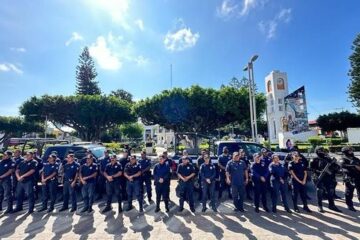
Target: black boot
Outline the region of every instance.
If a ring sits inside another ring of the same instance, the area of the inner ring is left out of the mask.
[[[106,206],[102,211],[102,213],[105,213],[111,210],[111,206],[110,205],[106,205]]]
[[[329,208],[329,209],[334,211],[337,212],[341,213],[342,211],[339,209],[334,205],[330,205]]]

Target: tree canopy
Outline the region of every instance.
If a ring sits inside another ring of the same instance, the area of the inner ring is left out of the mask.
[[[133,102],[133,95],[130,93],[122,89],[118,89],[114,91],[111,91],[110,96],[113,96],[123,100],[127,101],[131,103]]]
[[[320,115],[317,120],[317,123],[320,128],[324,131],[334,131],[338,130],[340,131],[344,131],[348,128],[353,127],[360,127],[360,115],[346,111],[342,111],[344,112],[336,112],[323,115]]]
[[[79,59],[79,63],[77,67],[76,68],[76,94],[81,95],[96,95],[101,94],[101,90],[98,86],[98,82],[95,81],[97,74],[95,67],[94,61],[90,55],[88,47],[85,47],[80,55]]]
[[[350,48],[354,51],[353,52],[349,58],[350,62],[351,68],[349,72],[349,77],[350,75],[351,81],[349,87],[349,91],[348,91],[350,99],[355,106],[360,110],[360,34],[358,34],[354,41],[352,47]]]
[[[135,105],[135,111],[145,124],[149,125],[158,124],[166,128],[179,132],[188,132],[209,133],[230,123],[235,123],[240,124],[250,119],[249,108],[249,97],[248,90],[243,87],[239,89],[231,87],[223,87],[218,90],[210,88],[204,88],[196,85],[186,89],[179,88],[175,88],[171,90],[166,90],[161,93],[140,101]],[[266,104],[264,95],[259,94],[256,96],[257,102],[257,111],[259,115],[264,112]]]
[[[22,137],[24,134],[34,132],[40,132],[44,131],[44,128],[38,123],[34,122],[30,122],[24,121],[24,119],[17,117],[10,117],[0,116],[0,133],[3,137],[0,137],[0,143],[4,143],[5,142],[12,137]]]
[[[83,140],[90,141],[99,140],[102,132],[115,126],[124,123],[135,121],[135,118],[131,111],[131,104],[128,102],[111,96],[91,95],[61,96],[51,96],[45,95],[41,97],[33,97],[25,102],[23,104],[20,108],[20,113],[25,116],[26,121],[30,121],[43,120],[45,116],[56,126],[60,124],[75,129]]]

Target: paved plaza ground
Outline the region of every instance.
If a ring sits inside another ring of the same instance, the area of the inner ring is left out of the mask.
[[[26,215],[25,211],[17,214],[0,216],[0,239],[44,239],[48,240],[63,239],[155,239],[159,240],[182,239],[268,239],[326,239],[330,240],[337,239],[360,239],[360,212],[351,212],[347,210],[343,199],[336,201],[343,213],[337,213],[326,210],[325,214],[318,213],[314,204],[315,196],[311,193],[312,200],[309,208],[315,211],[311,214],[299,213],[288,214],[280,206],[277,214],[267,213],[262,211],[258,214],[254,212],[252,204],[246,200],[245,207],[246,213],[234,213],[231,201],[222,201],[218,209],[219,213],[215,214],[210,209],[205,213],[201,213],[201,206],[197,204],[196,213],[192,214],[185,204],[186,210],[181,213],[177,213],[178,199],[175,195],[176,180],[172,184],[171,199],[177,204],[172,206],[169,214],[164,212],[154,213],[155,204],[145,206],[145,214],[140,214],[135,210],[118,215],[116,212],[100,213],[104,206],[104,202],[98,202],[94,208],[95,212],[91,214],[54,213],[50,214],[36,212],[31,215]],[[344,186],[339,184],[338,189],[338,195],[343,196]],[[360,205],[356,202],[355,207],[360,210]],[[60,209],[61,203],[57,203],[56,208]],[[114,202],[114,209],[118,208]]]

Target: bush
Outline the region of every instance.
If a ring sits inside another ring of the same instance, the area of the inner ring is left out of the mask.
[[[325,140],[321,138],[318,136],[314,137],[310,137],[308,138],[308,142],[313,146],[311,147],[315,147],[320,145],[326,142],[325,141]]]
[[[330,146],[335,145],[339,145],[341,144],[343,140],[340,138],[330,138],[326,139],[327,144],[332,145]]]

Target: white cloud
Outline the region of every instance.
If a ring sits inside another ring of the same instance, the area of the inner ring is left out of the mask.
[[[94,44],[91,45],[89,49],[90,54],[98,63],[101,68],[108,70],[117,70],[121,68],[122,67],[122,63],[118,57],[112,51],[108,46],[106,38],[102,36],[99,36]]]
[[[138,28],[142,31],[144,30],[144,25],[142,20],[141,19],[137,19],[136,21],[135,19],[135,25],[139,27]]]
[[[222,1],[221,5],[217,8],[217,15],[225,19],[229,19],[235,17],[240,17],[245,15],[248,14],[251,9],[256,7],[260,3],[261,6],[264,6],[265,2],[267,2],[267,0],[240,0],[242,1],[234,0],[222,0]]]
[[[259,28],[262,33],[265,34],[267,39],[273,39],[276,35],[276,34],[279,24],[284,23],[289,23],[291,19],[291,17],[292,9],[288,8],[289,9],[282,9],[274,18],[274,19],[267,21],[263,21],[259,22]]]
[[[19,52],[23,53],[26,52],[26,49],[22,47],[16,48],[13,47],[9,49],[12,51]]]
[[[89,50],[91,55],[102,69],[109,70],[118,70],[122,68],[124,64],[129,63],[134,63],[138,66],[143,66],[147,65],[150,61],[149,59],[143,56],[138,54],[132,42],[130,41],[126,42],[123,36],[116,36],[110,31],[107,36],[98,36],[96,42],[90,45]]]
[[[65,44],[67,46],[68,46],[72,43],[76,41],[82,41],[84,40],[83,36],[76,32],[73,32],[71,38],[66,41]]]
[[[175,27],[175,30],[171,31],[169,31],[166,35],[164,39],[164,44],[166,49],[170,51],[181,51],[191,47],[195,46],[201,34],[197,33],[193,33],[191,29],[185,25],[182,19],[179,19],[177,22],[178,27]]]
[[[120,25],[125,29],[130,29],[130,27],[128,23],[127,22],[129,6],[129,0],[84,0],[84,3],[88,5],[92,8],[94,12],[98,12],[99,10],[104,13],[110,16],[113,22]]]
[[[4,72],[8,72],[12,71],[18,74],[23,74],[23,72],[20,68],[15,65],[11,63],[1,63],[0,66],[0,71]]]

